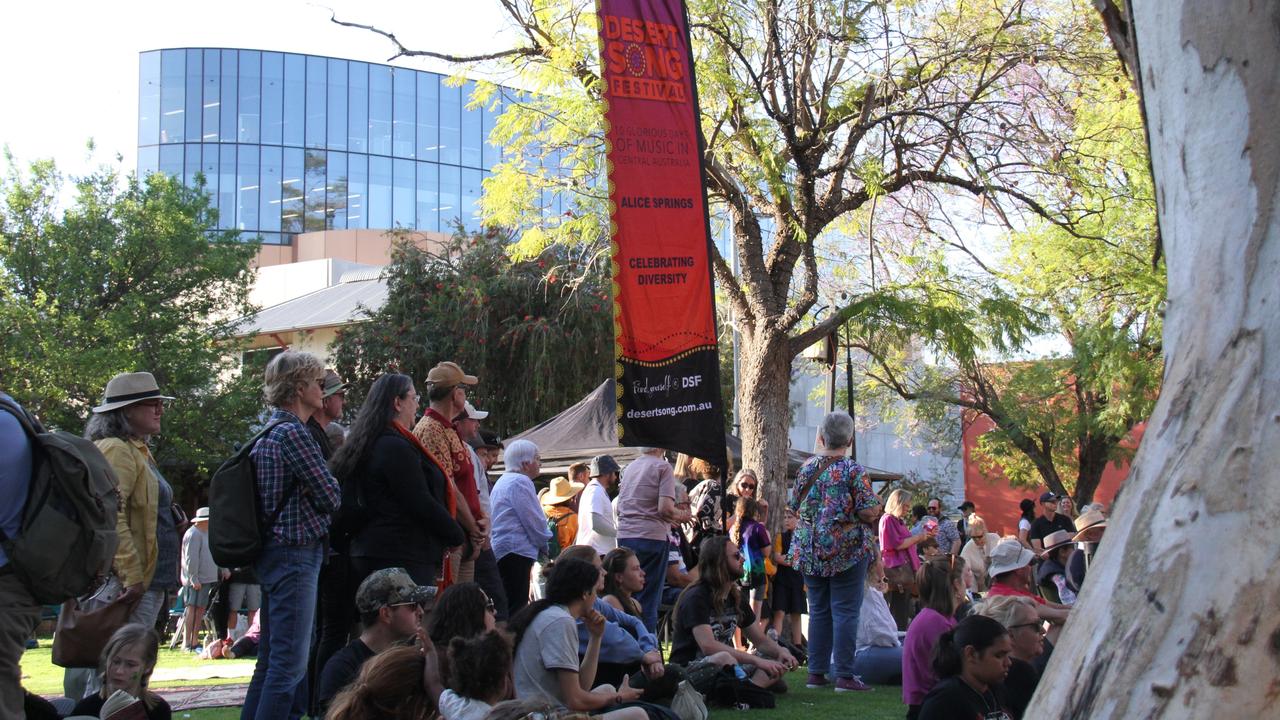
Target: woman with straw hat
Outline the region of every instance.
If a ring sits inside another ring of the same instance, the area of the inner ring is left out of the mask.
[[[578,515],[575,501],[587,484],[565,477],[558,477],[553,479],[545,492],[539,496],[542,508],[554,533],[553,543],[557,554],[559,550],[575,544],[578,533]],[[576,467],[581,464],[581,472],[584,476],[588,468],[585,464],[579,463],[570,468],[570,476],[574,475]]]

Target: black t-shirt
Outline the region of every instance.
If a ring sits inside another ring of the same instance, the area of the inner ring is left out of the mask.
[[[72,716],[82,715],[95,717],[99,717],[100,713],[105,702],[100,693],[95,693],[82,699],[74,708],[70,714]],[[155,706],[146,711],[146,717],[150,720],[171,720],[172,715],[170,705],[162,698],[157,697]]]
[[[357,637],[340,650],[333,654],[326,663],[320,676],[317,687],[317,700],[321,718],[335,696],[343,690],[355,679],[364,663],[376,654]]]
[[[993,691],[989,689],[984,693],[980,693],[968,685],[958,675],[940,681],[925,697],[917,720],[1012,720]]]
[[[1043,541],[1043,538],[1057,530],[1065,530],[1075,535],[1074,523],[1066,515],[1055,513],[1053,520],[1046,520],[1043,515],[1037,517],[1032,521],[1028,536],[1028,541],[1037,540]]]
[[[1022,718],[1039,681],[1040,674],[1033,665],[1024,661],[1014,658],[1011,662],[1010,668],[1003,684],[994,690],[1013,719],[1018,720]]]
[[[715,639],[719,642],[732,646],[734,630],[739,627],[746,627],[757,621],[744,592],[739,592],[739,601],[737,609],[728,602],[722,612],[716,612],[711,601],[711,592],[704,583],[699,582],[691,586],[682,594],[675,611],[675,625],[670,662],[683,665],[693,661],[702,655],[692,630],[699,625],[710,625]]]

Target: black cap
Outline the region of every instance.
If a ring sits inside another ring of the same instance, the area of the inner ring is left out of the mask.
[[[971,509],[975,508],[974,502],[966,500],[956,509],[963,511],[967,509]]]

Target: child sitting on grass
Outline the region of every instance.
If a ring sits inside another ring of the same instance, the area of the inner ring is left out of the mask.
[[[507,699],[511,694],[510,676],[512,663],[512,648],[509,640],[499,631],[491,630],[480,635],[469,638],[453,638],[449,648],[449,687],[441,693],[438,704],[441,717],[445,720],[484,720],[494,705]]]

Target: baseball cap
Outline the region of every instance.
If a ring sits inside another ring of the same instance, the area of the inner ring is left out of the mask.
[[[488,417],[489,413],[490,412],[478,410],[467,400],[465,403],[465,414],[468,419],[477,420],[482,420]]]
[[[423,603],[433,598],[436,593],[436,587],[418,585],[403,568],[396,567],[375,571],[360,584],[355,597],[357,610],[361,613],[373,612],[383,607],[408,603]]]
[[[606,454],[593,457],[590,463],[589,477],[598,477],[612,473],[619,472],[621,468],[612,456]]]
[[[1043,503],[1055,501],[1058,499],[1058,496],[1052,492],[1045,492],[1040,496],[1039,501]]]
[[[450,361],[445,361],[439,363],[429,371],[426,379],[429,384],[442,386],[473,385],[478,384],[478,378],[474,376],[465,374],[458,364]]]

